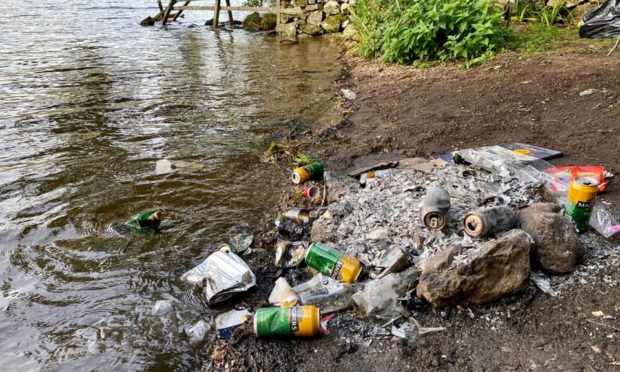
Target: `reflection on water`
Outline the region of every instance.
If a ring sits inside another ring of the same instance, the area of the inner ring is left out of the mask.
[[[0,16],[4,36],[0,48],[0,248],[0,352],[5,370],[60,369],[148,369],[159,367],[194,369],[206,358],[179,335],[181,329],[211,315],[202,298],[179,280],[179,275],[206,256],[235,225],[251,230],[267,220],[286,176],[286,170],[259,163],[261,134],[278,132],[289,118],[297,118],[310,122],[320,120],[322,109],[331,97],[331,82],[337,72],[336,51],[326,40],[307,40],[295,46],[281,46],[273,36],[250,34],[240,30],[214,32],[202,26],[206,13],[188,13],[184,22],[166,27],[141,28],[137,24],[143,16],[154,13],[154,2],[143,0],[123,4],[105,0],[95,3],[82,0],[28,2],[24,0],[9,0]],[[107,226],[145,208],[160,207],[168,211],[172,227],[159,235],[136,238],[116,237]],[[172,299],[175,311],[162,317],[150,315],[155,300]],[[172,172],[156,173],[156,162],[165,159],[182,166]]]

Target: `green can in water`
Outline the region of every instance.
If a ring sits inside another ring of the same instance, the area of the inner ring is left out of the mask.
[[[159,210],[151,210],[153,211],[148,211],[134,215],[131,219],[129,219],[126,223],[129,227],[139,229],[158,229],[160,225],[162,217],[162,212]]]

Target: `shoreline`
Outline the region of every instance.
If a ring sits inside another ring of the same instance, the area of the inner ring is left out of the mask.
[[[341,173],[348,169],[378,162],[413,156],[428,157],[455,149],[509,142],[524,142],[565,151],[565,156],[552,162],[559,164],[604,164],[612,173],[619,174],[618,130],[611,118],[618,117],[620,106],[620,66],[596,53],[559,51],[522,57],[513,52],[500,56],[489,65],[461,71],[455,64],[446,64],[423,70],[362,60],[349,56],[340,55],[341,73],[335,82],[336,107],[340,117],[293,141],[303,151],[324,162],[327,170]],[[463,309],[446,309],[436,312],[426,306],[416,317],[421,323],[448,327],[447,331],[425,336],[412,344],[398,340],[382,340],[369,346],[353,345],[350,340],[333,337],[312,339],[258,340],[248,330],[231,343],[245,352],[232,359],[247,367],[253,365],[259,368],[295,368],[302,370],[393,368],[419,370],[442,368],[450,370],[503,368],[520,370],[541,367],[555,369],[590,368],[607,369],[611,360],[620,360],[620,348],[614,342],[619,332],[595,325],[587,319],[592,311],[602,310],[606,314],[617,315],[618,309],[614,299],[620,297],[620,288],[614,280],[606,284],[604,278],[618,277],[620,268],[602,265],[596,276],[574,284],[561,297],[552,297],[529,287],[523,292],[491,304]],[[244,301],[265,305],[277,272],[273,264],[273,251],[265,250],[256,260],[262,263],[256,273],[262,286]],[[620,199],[620,185],[616,177],[604,197],[617,204]],[[353,89],[357,96],[355,100],[345,101],[339,92],[342,88]],[[547,78],[561,66],[568,75],[558,82]],[[600,96],[579,97],[579,92],[589,88],[600,88]],[[562,112],[564,126],[557,128],[551,120],[553,112]],[[620,236],[604,241],[620,255]],[[589,252],[585,265],[600,265],[595,252]],[[288,199],[283,196],[277,211],[286,209]],[[559,279],[576,281],[577,272]],[[584,128],[595,125],[596,129],[583,133]],[[542,74],[546,79],[534,80],[535,74]],[[351,312],[346,310],[341,316],[347,318]],[[252,356],[253,363],[248,363],[247,355]],[[524,121],[527,125],[519,126],[517,121]],[[260,236],[263,242],[268,233]]]

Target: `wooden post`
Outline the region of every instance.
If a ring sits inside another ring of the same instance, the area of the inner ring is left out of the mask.
[[[219,19],[221,4],[221,0],[216,0],[215,10],[213,22],[212,28],[217,29],[219,26]]]
[[[161,0],[158,0],[157,3],[159,9],[162,14],[164,10],[162,4],[161,5]]]
[[[176,2],[176,0],[170,0],[168,7],[165,12],[163,16],[162,24],[165,25],[166,25],[168,18]]]
[[[183,9],[182,9],[177,12],[177,13],[174,17],[173,21],[176,21],[182,13],[183,11]],[[192,0],[187,0],[189,1],[185,1],[185,3],[183,5],[184,7],[189,5],[191,1]]]
[[[279,30],[280,20],[280,8],[281,2],[282,1],[278,0],[276,2],[276,9],[277,23],[276,30]]]
[[[228,17],[231,29],[234,25],[234,23],[233,14],[231,10],[228,10]],[[229,8],[231,5],[230,0],[226,0],[226,4]]]

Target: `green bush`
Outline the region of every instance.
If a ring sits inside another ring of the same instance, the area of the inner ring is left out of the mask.
[[[478,58],[488,58],[489,53],[502,48],[507,32],[502,26],[502,11],[494,5],[492,0],[359,0],[353,12],[353,21],[362,39],[357,50],[362,56],[369,57],[380,55],[388,62],[409,63],[417,60],[442,59],[461,59],[470,60]]]

